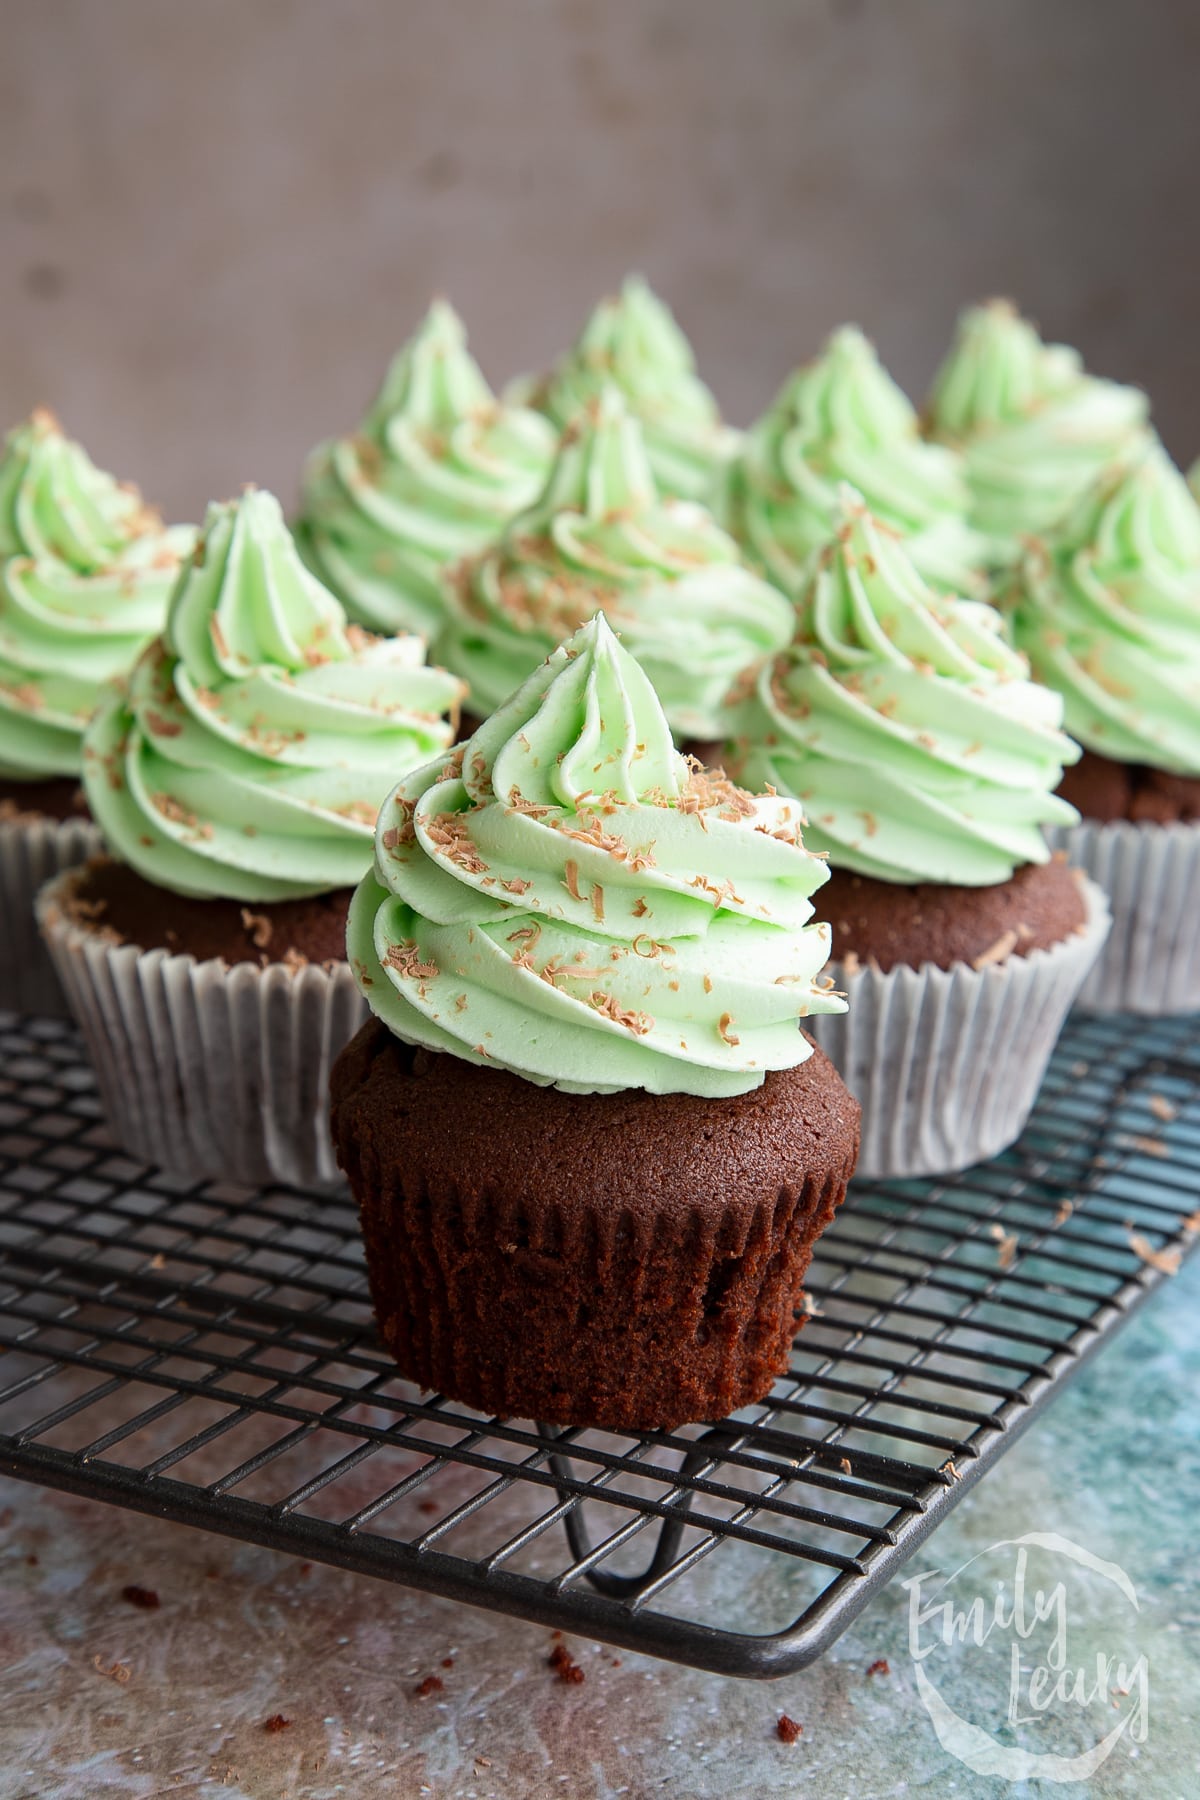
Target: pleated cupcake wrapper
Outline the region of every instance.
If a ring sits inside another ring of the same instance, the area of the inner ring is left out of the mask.
[[[89,859],[104,847],[100,831],[90,820],[76,819],[61,822],[42,818],[21,818],[0,823],[0,1006],[20,1012],[63,1017],[68,1015],[69,1007],[35,920],[35,899],[40,888],[54,876]]]
[[[1047,835],[1054,848],[1065,851],[1071,864],[1081,869],[1107,893],[1113,918],[1112,933],[1079,996],[1078,1006],[1091,1012],[1122,1011],[1154,1015],[1180,1014],[1200,1009],[1200,825],[1177,824],[1168,826],[1122,822],[1103,824],[1085,821],[1073,828],[1053,827]]]
[[[276,1182],[305,1189],[342,1185],[329,1134],[329,1074],[334,1059],[366,1018],[366,1008],[348,965],[334,967],[233,964],[113,943],[69,920],[61,910],[70,872],[44,888],[36,904],[39,923],[94,1066],[108,1123],[128,1154],[183,1175],[226,1179],[253,1186]]]
[[[1093,882],[1084,883],[1088,919],[1084,929],[1050,948],[976,969],[960,962],[947,971],[930,964],[897,967],[886,973],[865,965],[850,972],[835,962],[829,970],[848,1001],[848,1013],[806,1019],[805,1027],[833,1062],[863,1109],[859,1175],[874,1178],[950,1174],[996,1155],[1014,1141],[1026,1123],[1062,1025],[1108,933],[1110,916],[1105,894]]]

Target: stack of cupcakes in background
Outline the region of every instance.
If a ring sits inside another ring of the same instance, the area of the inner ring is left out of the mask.
[[[541,378],[525,378],[513,384],[512,393],[542,411],[562,432],[607,389],[615,387],[643,428],[648,456],[658,489],[665,497],[708,502],[723,470],[740,446],[742,435],[723,422],[716,399],[697,374],[692,349],[667,306],[639,276],[629,276],[619,293],[600,301],[573,347]]]
[[[210,508],[204,532],[171,597],[165,630],[103,701],[86,734],[84,776],[89,807],[117,861],[101,859],[57,878],[38,898],[39,921],[96,1068],[106,1112],[120,1144],[140,1158],[185,1173],[310,1186],[334,1178],[325,1102],[331,1061],[359,1024],[362,1006],[345,960],[345,920],[350,890],[369,864],[377,808],[398,770],[423,760],[454,739],[461,685],[445,672],[425,667],[419,638],[375,638],[347,623],[340,604],[300,562],[274,497],[250,490],[240,500]]]
[[[0,1005],[30,1012],[60,1013],[64,1000],[35,928],[32,902],[43,881],[99,850],[101,839],[85,803],[80,783],[84,731],[104,683],[129,668],[161,626],[180,560],[189,554],[196,535],[192,527],[166,528],[133,488],[98,470],[79,445],[65,438],[53,416],[42,410],[9,436],[0,465]]]
[[[833,872],[824,905],[833,927],[833,974],[850,1002],[846,1016],[814,1022],[814,1032],[863,1106],[862,1172],[878,1176],[948,1172],[995,1154],[1014,1140],[1028,1116],[1062,1023],[1108,931],[1108,910],[1102,892],[1051,857],[1042,827],[1073,822],[1075,810],[1053,792],[1078,749],[1061,731],[1062,701],[1028,679],[1027,665],[1004,641],[1000,617],[988,604],[933,592],[917,571],[907,541],[871,515],[859,494],[842,489],[836,538],[822,552],[799,605],[796,639],[762,669],[750,690],[730,697],[728,765],[745,785],[793,796],[803,805],[808,848],[828,856]]]
[[[609,386],[588,402],[565,431],[545,491],[490,547],[452,572],[446,582],[448,620],[436,643],[436,656],[468,683],[470,709],[480,717],[490,712],[600,608],[651,679],[678,740],[711,740],[719,734],[723,696],[739,675],[788,642],[794,613],[790,601],[744,564],[737,545],[700,504],[661,497],[651,467],[645,433],[616,388]]]
[[[994,572],[1019,564],[1028,539],[1056,530],[1083,494],[1110,466],[1148,442],[1148,400],[1140,390],[1089,374],[1077,352],[1067,346],[1043,343],[1033,325],[1006,299],[967,309],[959,320],[955,341],[935,380],[927,408],[927,429],[936,440],[961,452],[969,490],[971,520],[987,541],[987,561]]]
[[[836,529],[839,487],[848,482],[863,495],[877,516],[904,537],[915,565],[930,582],[956,592],[982,592],[986,542],[968,523],[970,497],[963,460],[956,451],[922,440],[917,411],[881,365],[871,344],[856,327],[836,330],[821,357],[795,371],[718,479],[716,511],[753,563],[793,597],[801,591],[816,557]]]
[[[443,574],[451,564],[481,547],[539,494],[549,469],[558,434],[538,412],[497,401],[468,349],[462,323],[447,302],[436,300],[414,338],[398,353],[359,432],[321,445],[312,453],[304,475],[302,508],[295,539],[308,565],[341,600],[351,618],[383,633],[416,632],[432,638],[444,621]]]
[[[682,758],[648,678],[598,615],[552,655],[449,760],[438,758],[404,777],[380,811],[373,867],[351,904],[348,940],[353,969],[375,1017],[335,1065],[333,1123],[338,1152],[361,1208],[370,1283],[381,1335],[410,1379],[489,1412],[638,1431],[721,1417],[764,1396],[785,1365],[813,1242],[842,1199],[857,1153],[858,1108],[799,1026],[843,1008],[821,971],[829,952],[829,927],[809,922],[826,867],[803,849],[794,802],[750,795]]]

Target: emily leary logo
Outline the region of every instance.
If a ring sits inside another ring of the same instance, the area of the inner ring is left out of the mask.
[[[1126,1571],[1054,1533],[1031,1533],[994,1544],[947,1577],[935,1572],[911,1577],[902,1584],[909,1597],[908,1634],[918,1690],[944,1750],[975,1772],[1012,1781],[1081,1782],[1094,1774],[1124,1737],[1133,1746],[1145,1742],[1149,1723],[1149,1671],[1145,1655],[1131,1655],[1129,1641],[1139,1601]],[[954,1709],[937,1683],[970,1688],[972,1719]],[[1087,1640],[1086,1652],[1072,1647],[1072,1600],[1082,1621],[1074,1636]]]

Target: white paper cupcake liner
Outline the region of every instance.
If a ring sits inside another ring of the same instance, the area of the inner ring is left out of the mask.
[[[226,1179],[253,1186],[273,1181],[304,1189],[340,1184],[329,1132],[329,1075],[334,1059],[364,1021],[367,1010],[349,967],[231,964],[112,942],[64,917],[61,901],[72,876],[69,872],[43,888],[37,902],[38,921],[93,1063],[110,1128],[123,1148],[138,1159],[185,1175]]]
[[[1088,1011],[1122,1011],[1158,1015],[1200,1011],[1200,825],[1177,824],[1166,826],[1120,822],[1104,824],[1085,821],[1075,827],[1055,827],[1046,833],[1053,847],[1065,851],[1072,865],[1081,869],[1107,893],[1113,918],[1111,935],[1081,991],[1077,1005]]]
[[[994,1156],[1016,1140],[1028,1117],[1065,1018],[1108,933],[1110,917],[1105,895],[1093,882],[1085,882],[1086,927],[1054,946],[976,969],[962,962],[945,971],[930,963],[888,971],[831,963],[829,972],[849,1002],[847,1014],[810,1017],[804,1026],[835,1065],[862,1108],[862,1139],[857,1173],[872,1178],[949,1174]]]
[[[56,874],[82,863],[101,851],[103,842],[99,829],[89,819],[62,821],[31,816],[0,822],[0,1006],[19,1012],[66,1017],[68,1005],[47,950],[38,931],[34,908],[37,891]]]

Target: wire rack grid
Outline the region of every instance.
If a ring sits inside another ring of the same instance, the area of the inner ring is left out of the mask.
[[[817,1658],[1079,1366],[1178,1264],[1200,1235],[1200,1049],[1192,1021],[1071,1021],[1032,1120],[1015,1149],[958,1177],[929,1182],[854,1183],[838,1219],[820,1241],[807,1285],[808,1318],[769,1401],[717,1424],[633,1437],[483,1417],[404,1382],[374,1336],[353,1208],[347,1199],[188,1182],[133,1164],[109,1147],[80,1042],[65,1025],[0,1018],[0,1471],[734,1676],[781,1676]]]

